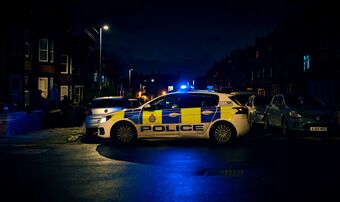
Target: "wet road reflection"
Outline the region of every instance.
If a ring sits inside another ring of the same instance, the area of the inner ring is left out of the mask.
[[[153,189],[161,193],[167,192],[171,199],[177,198],[183,200],[190,195],[194,202],[213,197],[220,200],[225,199],[229,201],[259,201],[287,201],[292,197],[304,199],[327,199],[331,196],[337,198],[335,186],[324,186],[332,184],[339,184],[340,180],[340,166],[337,162],[337,155],[340,151],[339,142],[325,139],[305,139],[293,138],[289,139],[273,136],[262,136],[255,139],[247,139],[231,146],[219,146],[211,144],[207,141],[138,141],[135,145],[127,146],[104,144],[97,145],[97,153],[110,159],[152,166],[150,172],[146,173],[145,180],[152,179],[149,185]],[[162,187],[167,187],[165,191]],[[204,197],[199,199],[196,197]]]

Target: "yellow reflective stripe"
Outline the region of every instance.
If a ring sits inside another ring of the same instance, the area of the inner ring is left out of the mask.
[[[153,112],[147,111],[143,111],[143,124],[162,124],[162,112],[161,110],[157,110],[155,111],[151,111]]]
[[[231,120],[233,116],[236,112],[237,110],[231,108],[234,106],[221,106],[220,109],[221,109],[220,111],[221,119]]]
[[[124,119],[124,111],[117,111],[119,112],[115,112],[111,120],[120,120]]]
[[[184,124],[194,124],[201,123],[201,109],[199,108],[185,108],[181,109],[181,123]]]

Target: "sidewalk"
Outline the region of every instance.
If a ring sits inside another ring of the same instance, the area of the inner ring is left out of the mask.
[[[62,110],[58,109],[48,111],[50,112],[45,113],[41,110],[34,110],[29,112],[23,111],[14,112],[6,113],[0,113],[0,136],[5,135],[9,136],[18,135],[50,128],[73,127],[78,127],[82,126],[85,118],[85,114],[82,107],[70,107],[67,113],[63,114]]]
[[[44,130],[32,131],[27,133],[14,135],[0,135],[0,145],[25,144],[34,144],[38,143],[55,144],[60,144],[76,142],[79,138],[85,135],[85,130],[83,125],[79,127],[56,128],[42,129]]]

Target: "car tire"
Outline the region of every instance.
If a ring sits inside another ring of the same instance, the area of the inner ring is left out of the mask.
[[[217,123],[213,125],[210,131],[210,139],[215,143],[223,145],[232,143],[235,140],[236,136],[236,131],[232,125],[226,122],[220,122],[222,123]]]
[[[111,137],[116,143],[123,144],[129,144],[133,143],[136,139],[137,136],[136,135],[137,133],[135,128],[132,124],[128,123],[118,123],[111,131]]]

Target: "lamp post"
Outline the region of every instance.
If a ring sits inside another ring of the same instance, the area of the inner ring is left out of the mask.
[[[101,87],[102,79],[102,30],[105,29],[103,30],[107,30],[109,29],[108,25],[103,25],[105,26],[100,27],[99,32],[100,37],[99,50],[99,81],[98,79],[99,83],[100,88]]]
[[[131,71],[133,71],[133,68],[130,68],[129,71],[129,93],[131,90]]]

